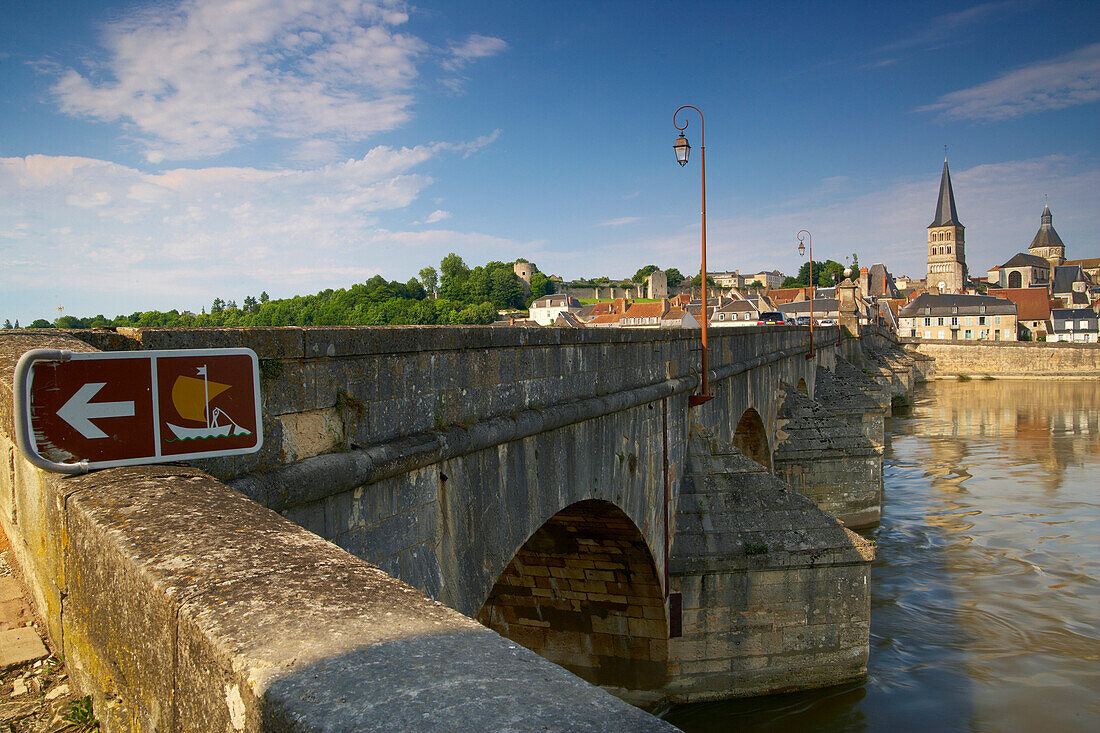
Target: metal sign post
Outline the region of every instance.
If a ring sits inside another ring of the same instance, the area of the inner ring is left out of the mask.
[[[85,353],[44,349],[25,352],[15,369],[13,391],[17,443],[22,454],[35,466],[52,472],[75,474],[103,468],[252,453],[262,448],[262,424],[257,355],[248,348]]]

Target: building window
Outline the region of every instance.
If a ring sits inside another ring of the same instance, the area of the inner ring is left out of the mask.
[[[978,319],[978,325],[986,325],[986,317],[984,316],[979,316]],[[983,313],[984,311],[984,305],[983,308]]]
[[[1079,322],[1079,328],[1085,330],[1089,329],[1088,328],[1088,322],[1084,320],[1083,320]]]
[[[930,326],[931,324],[931,318],[926,317],[924,320],[924,325],[926,326]]]
[[[718,316],[718,320],[721,321],[725,320],[724,319],[724,314],[719,314]]]
[[[959,321],[958,317],[951,317],[950,321],[950,325],[956,327],[959,325]]]
[[[964,339],[968,340],[972,339],[972,331],[969,329],[965,329],[964,332]]]
[[[1001,315],[1000,317],[999,315],[994,317],[994,324],[996,325],[1000,325],[1001,323]]]
[[[944,339],[944,331],[939,329],[937,338],[941,340]]]
[[[984,341],[987,337],[987,331],[988,330],[983,329],[979,330],[979,339]]]
[[[951,246],[947,246],[946,249],[947,254],[951,254]]]
[[[1001,340],[1001,334],[1000,330],[994,330],[994,340]]]
[[[943,326],[944,324],[944,319],[943,317],[939,317],[935,320],[937,320],[937,326]]]

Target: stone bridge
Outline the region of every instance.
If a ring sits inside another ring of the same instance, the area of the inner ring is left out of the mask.
[[[885,343],[838,338],[836,329],[819,329],[811,357],[805,329],[774,327],[711,332],[711,401],[689,408],[688,396],[698,389],[698,335],[689,331],[589,330],[464,327],[290,328],[242,330],[127,330],[78,333],[77,347],[110,350],[249,346],[261,356],[265,447],[252,456],[194,462],[194,466],[261,505],[606,690],[637,705],[741,696],[835,684],[865,675],[869,632],[869,545],[835,518],[854,526],[877,522],[881,490],[882,419],[927,368]],[[8,475],[11,499],[1,518],[18,537],[18,488],[32,471],[12,454]],[[7,339],[12,354],[39,345],[24,335]]]

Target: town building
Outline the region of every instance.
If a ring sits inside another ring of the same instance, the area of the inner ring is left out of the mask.
[[[756,325],[761,311],[758,303],[747,299],[736,299],[723,304],[716,308],[710,320],[710,327],[724,327]]]
[[[837,322],[839,318],[839,302],[837,298],[820,298],[816,297],[812,300],[794,301],[780,305],[779,309],[786,316],[797,321],[801,318],[810,318],[812,309],[812,317],[815,323],[827,318]]]
[[[1018,253],[1003,264],[990,270],[986,280],[989,284],[1001,289],[1012,289],[1040,287],[1045,290],[1049,287],[1051,275],[1051,267],[1048,260],[1043,257],[1032,254]]]
[[[945,158],[941,179],[939,195],[934,221],[927,227],[928,233],[927,270],[926,281],[929,288],[936,287],[941,294],[957,294],[965,291],[968,280],[967,266],[965,260],[965,228],[959,220],[956,208],[947,160]]]
[[[564,311],[577,310],[581,308],[580,302],[571,296],[563,294],[552,294],[543,296],[534,300],[529,310],[531,319],[542,326],[549,326],[554,324],[558,315]]]
[[[1072,260],[1066,260],[1063,265],[1075,266],[1079,266],[1095,285],[1100,285],[1100,257],[1096,258],[1092,258]]]
[[[898,332],[901,336],[941,340],[986,341],[1017,341],[1017,306],[1010,301],[985,295],[939,294],[925,292],[900,309],[898,316]]]
[[[1045,205],[1041,217],[1041,225],[1028,249],[1028,254],[1040,257],[1048,261],[1050,271],[1059,266],[1065,264],[1065,246],[1052,225],[1052,216],[1049,206]]]
[[[891,275],[883,264],[875,264],[868,268],[860,268],[859,283],[861,295],[865,298],[883,298],[894,299],[900,297],[899,289]]]
[[[1098,338],[1098,319],[1096,311],[1087,307],[1083,308],[1066,309],[1056,308],[1051,311],[1051,328],[1047,338],[1047,342],[1096,343],[1100,342]]]
[[[991,289],[987,291],[987,295],[1008,300],[1016,304],[1017,310],[1017,319],[1018,339],[1035,341],[1045,339],[1051,314],[1050,298],[1046,288],[1025,287],[1016,289]]]
[[[1090,303],[1089,288],[1092,283],[1081,267],[1077,265],[1064,265],[1055,267],[1051,283],[1051,297],[1067,309],[1082,306],[1087,307]]]

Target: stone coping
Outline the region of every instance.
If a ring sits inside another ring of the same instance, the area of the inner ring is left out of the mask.
[[[972,341],[945,339],[929,339],[910,337],[903,337],[899,339],[901,344],[907,346],[923,344],[941,346],[972,347],[1014,348],[1047,349],[1063,349],[1096,350],[1100,349],[1100,343],[1050,342],[1026,341]]]
[[[39,587],[35,597],[61,599],[43,610],[55,643],[64,653],[75,684],[92,696],[104,729],[263,730],[672,730],[671,726],[615,698],[252,501],[197,469],[177,466],[123,467],[70,478],[42,472],[12,454],[11,423],[0,422],[0,448],[16,506],[0,496],[0,522],[16,548],[28,582]],[[8,336],[0,334],[0,411],[10,419],[12,364],[27,348],[88,348],[59,334]]]
[[[214,328],[139,328],[0,331],[0,336],[18,334],[77,338],[100,350],[175,349],[248,347],[264,359],[283,358],[292,359],[466,349],[553,346],[559,345],[670,342],[697,342],[700,337],[699,329],[654,329],[632,328],[610,329],[579,329],[540,327],[443,326],[330,326],[292,327]],[[711,341],[743,338],[761,333],[796,331],[793,326],[749,326],[736,329],[709,329],[708,336]]]

